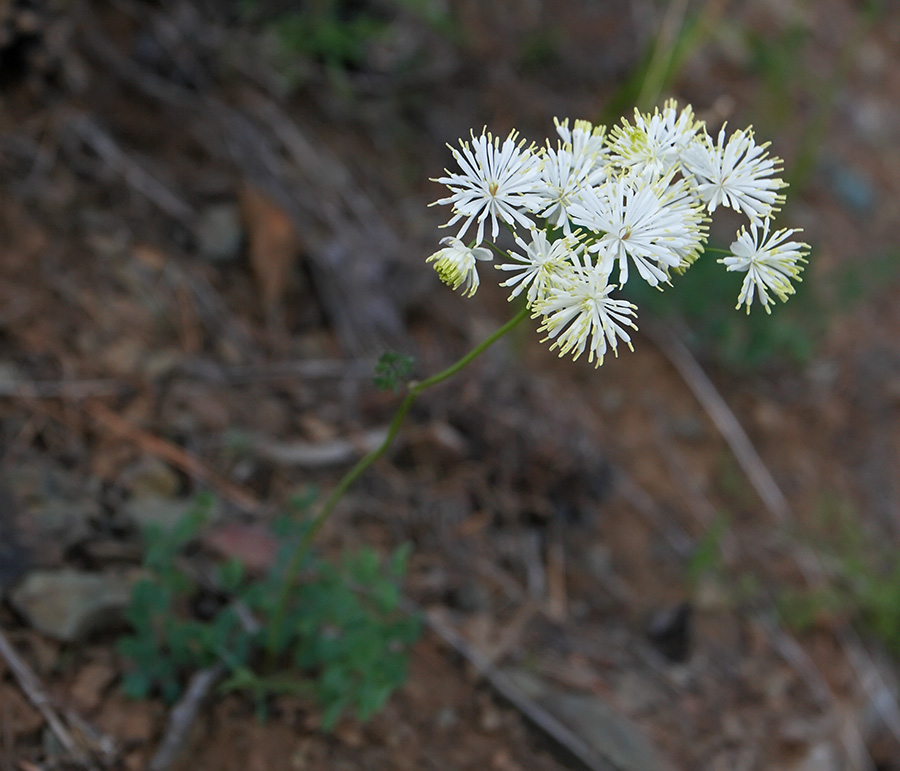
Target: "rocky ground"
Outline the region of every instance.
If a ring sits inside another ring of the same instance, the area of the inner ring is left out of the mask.
[[[406,684],[367,725],[346,718],[329,734],[308,701],[279,696],[264,723],[240,696],[213,694],[195,718],[179,769],[872,769],[900,768],[893,546],[900,536],[897,425],[900,390],[897,223],[900,177],[900,7],[836,0],[805,3],[497,2],[456,1],[435,25],[408,11],[383,11],[387,33],[367,42],[359,59],[335,71],[310,55],[276,56],[271,34],[215,3],[6,4],[0,11],[0,626],[0,770],[77,768],[64,737],[92,753],[87,768],[145,769],[164,738],[170,708],[160,699],[129,701],[119,687],[127,665],[115,646],[131,583],[142,560],[142,525],[178,521],[204,489],[215,493],[215,517],[189,554],[198,565],[230,555],[251,563],[268,555],[267,525],[291,497],[313,485],[328,490],[390,419],[398,399],[371,386],[372,362],[386,347],[413,352],[420,376],[445,367],[510,315],[504,294],[487,285],[470,301],[448,292],[424,263],[441,234],[432,178],[449,162],[445,144],[484,124],[503,135],[513,126],[537,141],[551,133],[553,116],[614,118],[640,98],[680,97],[712,125],[753,123],[785,161],[794,188],[783,221],[803,228],[813,250],[801,295],[767,319],[732,313],[737,287],[698,272],[655,318],[643,313],[635,348],[597,369],[557,358],[525,327],[416,404],[398,445],[352,488],[323,534],[321,550],[414,545],[404,593],[427,619]],[[642,94],[632,76],[648,60],[651,79]],[[879,569],[846,575],[852,559]],[[671,73],[658,64],[675,49]]]

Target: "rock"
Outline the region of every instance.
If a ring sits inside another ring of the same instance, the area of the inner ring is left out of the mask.
[[[166,463],[155,457],[145,457],[140,460],[132,467],[124,472],[123,476],[129,480],[124,484],[134,498],[142,498],[155,497],[167,499],[174,497],[178,494],[181,482],[177,473]]]
[[[210,262],[221,263],[235,261],[239,256],[244,235],[239,207],[233,203],[217,203],[209,205],[200,213],[195,232],[199,254]]]
[[[117,671],[107,664],[99,662],[91,662],[79,670],[72,684],[69,694],[81,712],[92,713],[101,703],[106,691],[118,675]]]
[[[230,522],[217,527],[202,537],[203,544],[219,556],[228,559],[237,559],[245,568],[255,571],[264,571],[274,563],[278,553],[279,541],[269,528],[259,523],[249,524]]]
[[[141,530],[151,526],[158,526],[165,530],[170,530],[190,513],[197,510],[198,504],[195,500],[186,498],[171,499],[154,496],[148,496],[139,498],[134,498],[124,503],[123,512],[130,523]],[[219,518],[219,506],[215,504],[209,510],[203,511],[209,523]]]
[[[821,742],[811,746],[801,759],[789,767],[789,771],[840,771],[843,767],[839,753],[831,742]]]
[[[551,714],[586,743],[607,764],[599,767],[617,771],[660,771],[663,766],[654,749],[635,725],[595,696],[561,690],[535,675],[522,669],[512,668],[503,671],[513,685]]]
[[[77,642],[94,633],[123,624],[123,613],[131,597],[131,582],[118,573],[94,573],[68,569],[56,571],[33,571],[10,594],[10,601],[15,609],[30,625],[43,634],[63,642]]]
[[[100,516],[100,507],[97,501],[89,499],[77,500],[50,499],[38,505],[30,507],[27,514],[27,522],[35,537],[50,539],[56,547],[64,550],[82,540],[89,534],[91,521]]]
[[[616,704],[632,715],[651,710],[657,707],[661,700],[660,688],[648,678],[636,671],[625,670],[617,682],[615,689]]]
[[[675,605],[665,607],[653,614],[648,623],[646,631],[648,638],[657,650],[670,661],[674,663],[683,663],[690,657],[692,630],[692,606],[686,602],[682,602]]]

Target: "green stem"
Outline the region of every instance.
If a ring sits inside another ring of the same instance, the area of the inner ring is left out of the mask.
[[[412,383],[393,417],[386,436],[380,445],[366,455],[344,475],[322,505],[321,509],[312,521],[292,554],[284,576],[268,633],[267,647],[270,660],[274,661],[277,655],[291,591],[299,574],[310,545],[350,486],[377,460],[384,454],[394,441],[409,410],[419,394],[451,377],[468,365],[494,343],[515,327],[529,315],[528,307],[523,307],[515,316],[448,368],[424,380]]]

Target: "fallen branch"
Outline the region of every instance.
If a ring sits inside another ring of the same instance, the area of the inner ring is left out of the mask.
[[[559,720],[527,696],[502,672],[495,667],[487,657],[475,649],[453,629],[432,613],[423,613],[410,602],[404,602],[403,607],[407,612],[422,616],[427,626],[450,647],[472,665],[496,692],[515,707],[532,723],[592,771],[609,771],[610,764]]]
[[[252,493],[228,480],[180,447],[135,426],[117,415],[99,402],[90,402],[84,406],[84,411],[99,424],[113,433],[135,442],[146,452],[170,463],[195,480],[214,488],[225,498],[245,512],[252,513],[259,511],[261,504]]]
[[[383,443],[389,430],[385,427],[367,431],[356,437],[331,439],[327,441],[313,442],[303,441],[281,442],[263,437],[259,438],[253,445],[254,452],[263,458],[278,465],[308,468],[321,468],[344,464],[353,461],[370,452]]]
[[[676,369],[703,407],[728,445],[744,473],[774,519],[780,524],[786,524],[791,518],[788,504],[782,492],[741,425],[716,388],[685,344],[667,328],[660,326],[645,326],[658,349]]]
[[[167,771],[175,762],[187,743],[192,728],[201,707],[209,693],[228,670],[223,663],[219,662],[213,666],[200,670],[193,675],[184,694],[172,710],[160,745],[147,766],[147,771]]]
[[[247,365],[222,365],[214,361],[202,359],[190,359],[179,364],[175,376],[190,378],[226,385],[242,385],[252,383],[294,379],[370,379],[373,375],[377,359],[362,358],[364,359],[317,359],[290,361],[269,362]]]
[[[137,192],[149,200],[164,213],[189,227],[196,221],[197,214],[194,209],[119,147],[113,139],[96,121],[85,115],[80,115],[70,120],[67,124],[80,140],[92,149],[96,155],[115,171],[123,176],[127,183]]]
[[[131,387],[126,383],[110,379],[98,380],[41,380],[37,381],[19,380],[0,381],[0,398],[43,399],[63,399],[76,401],[91,397],[108,396],[120,396],[129,391]]]
[[[0,629],[0,654],[6,662],[23,692],[34,707],[40,712],[51,731],[71,758],[82,767],[93,770],[98,769],[83,748],[78,745],[60,717],[51,706],[50,700],[42,688],[35,674],[15,650]]]

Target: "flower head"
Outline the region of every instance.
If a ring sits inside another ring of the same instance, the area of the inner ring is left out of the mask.
[[[652,115],[635,109],[633,126],[625,119],[613,129],[610,145],[612,159],[640,175],[660,178],[679,169],[681,154],[704,124],[696,120],[690,104],[679,112],[676,100],[670,99],[665,104],[662,113],[657,108]]]
[[[492,259],[492,255],[489,249],[481,246],[473,247],[468,246],[457,238],[447,237],[440,242],[447,245],[427,258],[426,262],[432,263],[441,280],[455,290],[464,285],[463,293],[470,297],[474,295],[480,283],[476,265],[478,261],[488,261]]]
[[[560,147],[555,150],[549,147],[545,151],[541,174],[542,185],[538,191],[544,205],[539,213],[553,228],[562,228],[566,235],[571,234],[571,225],[568,210],[578,194],[591,184],[590,180],[594,167],[594,157],[583,153],[577,155],[565,147]]]
[[[777,192],[788,185],[782,180],[773,176],[781,171],[781,160],[767,155],[768,142],[757,146],[751,129],[735,131],[725,142],[725,127],[723,126],[715,143],[704,131],[681,153],[684,170],[696,179],[698,192],[711,214],[720,204],[744,212],[752,223],[769,217],[784,200],[784,196]]]
[[[476,243],[483,241],[485,220],[490,217],[492,225],[492,238],[496,239],[499,231],[498,220],[514,226],[532,227],[533,222],[523,211],[534,211],[543,204],[536,191],[540,184],[541,157],[524,146],[524,141],[516,143],[517,133],[513,130],[503,142],[486,131],[477,137],[472,132],[472,144],[460,141],[460,149],[450,148],[463,173],[446,172],[448,176],[433,180],[449,187],[452,194],[432,204],[452,204],[454,214],[444,227],[451,226],[460,220],[464,220],[456,237],[461,239],[474,220],[478,221]]]
[[[619,285],[625,285],[629,275],[629,260],[633,261],[641,277],[653,286],[669,280],[668,269],[680,267],[685,251],[691,251],[699,228],[696,218],[685,220],[680,201],[676,199],[666,200],[661,194],[663,186],[634,177],[626,176],[609,182],[600,187],[585,190],[577,203],[571,206],[570,215],[576,224],[582,225],[597,234],[597,238],[587,246],[589,252],[597,253],[603,270],[610,272],[617,260],[619,264]]]
[[[560,357],[572,352],[577,360],[587,349],[588,361],[599,367],[610,348],[616,356],[619,340],[624,341],[633,351],[630,335],[626,328],[637,329],[630,317],[635,316],[636,306],[627,301],[615,299],[609,296],[614,287],[608,280],[610,275],[587,262],[572,265],[549,289],[545,298],[535,305],[535,315],[544,315],[539,331],[548,333],[543,341],[552,340],[551,350],[558,348]]]
[[[497,269],[515,273],[500,285],[506,287],[514,287],[509,299],[511,300],[527,289],[526,299],[529,306],[541,301],[555,280],[571,264],[581,245],[573,238],[564,237],[551,242],[544,230],[532,230],[530,243],[526,243],[523,239],[516,237],[516,242],[524,253],[511,252],[509,256],[514,262],[495,265]]]
[[[730,271],[746,271],[736,308],[745,305],[748,314],[756,293],[767,313],[771,313],[772,300],[768,293],[772,292],[783,302],[796,292],[791,280],[800,281],[801,263],[805,263],[809,248],[808,244],[787,240],[798,230],[792,229],[782,229],[769,234],[770,219],[764,219],[761,231],[755,222],[751,222],[749,232],[744,228],[737,234],[737,239],[731,246],[732,255],[718,260]]]
[[[590,167],[588,179],[588,183],[592,185],[598,184],[604,181],[608,174],[608,151],[605,140],[606,136],[606,127],[602,125],[595,126],[587,120],[574,120],[574,127],[570,129],[568,117],[562,121],[554,118],[557,133],[562,140],[566,149],[570,152],[576,165],[584,159],[590,159]]]

